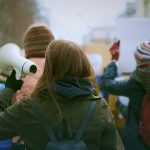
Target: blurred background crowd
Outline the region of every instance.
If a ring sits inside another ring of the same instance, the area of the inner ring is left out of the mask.
[[[144,18],[148,18],[150,15],[150,0],[86,0],[32,0],[0,0],[0,28],[1,26],[0,35],[0,46],[6,43],[10,42],[15,43],[22,48],[22,38],[25,31],[30,24],[39,22],[48,24],[57,39],[64,39],[71,40],[80,44],[87,53],[92,53],[101,55],[101,64],[103,68],[109,63],[110,59],[110,55],[108,49],[113,42],[116,38],[116,28],[117,20],[121,18],[133,18],[137,17]]]

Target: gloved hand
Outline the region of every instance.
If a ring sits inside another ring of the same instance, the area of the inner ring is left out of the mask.
[[[109,50],[111,54],[112,57],[111,60],[118,60],[119,59],[120,49],[120,40],[119,40],[115,42],[114,42],[112,46],[111,46]]]
[[[5,84],[5,88],[6,87],[10,88],[16,92],[18,90],[22,87],[23,81],[24,80],[17,80],[16,77],[16,72],[17,71],[13,70],[10,75],[9,78],[8,76]]]

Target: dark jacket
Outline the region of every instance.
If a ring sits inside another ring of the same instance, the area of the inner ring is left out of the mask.
[[[140,119],[141,106],[144,94],[145,94],[145,91],[142,85],[139,83],[131,76],[127,79],[122,80],[120,81],[116,81],[115,79],[117,76],[117,67],[115,62],[111,62],[107,67],[103,76],[103,79],[101,87],[108,92],[114,95],[118,95],[125,96],[129,97],[130,102],[129,103],[129,108],[128,117],[129,119],[133,118],[137,119],[136,120],[138,124]]]
[[[14,93],[11,89],[7,88],[0,92],[0,138],[1,140],[16,136],[16,135],[20,135],[24,141],[26,145],[28,150],[44,150],[46,144],[49,140],[37,118],[35,114],[32,109],[31,102],[31,98],[25,98],[21,101],[17,103],[10,106],[10,102],[12,97]],[[108,108],[106,103],[104,99],[100,99],[102,100],[97,100],[97,105],[90,123],[83,136],[83,140],[87,143],[89,150],[124,150],[122,143],[118,134],[116,130],[114,119]],[[75,135],[80,125],[81,121],[91,102],[87,96],[83,96],[76,99],[67,103],[59,102],[59,104],[64,116],[69,120],[72,129],[73,135]],[[49,124],[57,136],[57,132],[60,120],[56,107],[52,100],[47,98],[45,99],[37,99],[37,103],[47,118]]]
[[[145,91],[142,85],[135,80],[132,76],[132,75],[127,79],[122,80],[120,81],[116,81],[115,79],[117,76],[117,67],[115,62],[113,62],[109,64],[105,71],[104,76],[103,74],[102,88],[108,92],[115,95],[120,95],[129,97],[129,98],[128,119],[123,134],[123,142],[126,150],[135,150],[133,149],[140,150],[147,150],[147,149],[140,136],[139,135],[140,117],[142,101],[145,93]]]

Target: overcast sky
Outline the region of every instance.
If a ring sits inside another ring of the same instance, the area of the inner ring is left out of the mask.
[[[92,30],[90,29],[96,28],[94,27],[114,26],[117,16],[121,14],[125,11],[125,1],[127,0],[40,0],[44,11],[44,14],[49,20],[52,30],[57,38],[60,38],[72,40],[78,43],[82,43],[82,37]]]

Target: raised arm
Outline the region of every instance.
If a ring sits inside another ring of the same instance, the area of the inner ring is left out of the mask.
[[[131,93],[136,91],[141,90],[141,85],[134,79],[130,77],[127,79],[122,80],[120,81],[116,81],[115,79],[117,76],[117,69],[116,62],[111,62],[107,67],[104,73],[103,77],[102,86],[101,84],[102,89],[103,89],[110,93],[115,95],[130,96]]]

